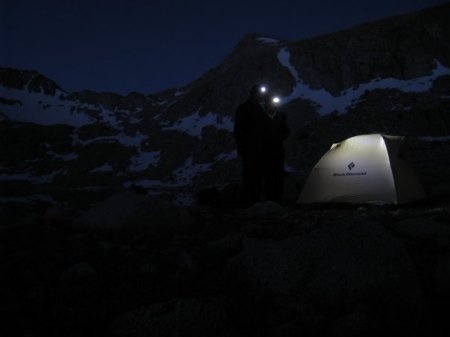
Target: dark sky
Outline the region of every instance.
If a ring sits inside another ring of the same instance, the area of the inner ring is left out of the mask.
[[[106,1],[89,0],[0,0],[0,66],[37,70],[55,81],[67,91],[87,89],[98,91],[111,91],[125,94],[131,91],[153,93],[169,88],[182,86],[197,78],[209,69],[220,64],[244,35],[253,31],[270,37],[297,40],[352,27],[353,25],[421,9],[444,3],[449,0],[378,0],[374,1],[352,0],[269,1],[241,0],[216,1],[212,0],[114,0]]]

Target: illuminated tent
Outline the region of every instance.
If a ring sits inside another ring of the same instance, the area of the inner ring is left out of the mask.
[[[425,197],[425,193],[419,178],[403,159],[399,155],[400,147],[403,140],[402,136],[392,136],[377,134],[371,134],[352,137],[331,146],[330,150],[319,160],[312,170],[298,199],[298,203],[326,203],[330,202],[347,203],[399,204],[421,199]]]

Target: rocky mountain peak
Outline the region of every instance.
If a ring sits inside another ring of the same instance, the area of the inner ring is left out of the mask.
[[[245,35],[244,36],[238,43],[235,48],[235,51],[240,50],[249,49],[247,48],[263,47],[268,45],[272,45],[281,44],[286,41],[272,37],[259,33],[250,33]]]
[[[44,93],[45,95],[54,96],[57,90],[64,92],[64,90],[58,85],[53,81],[36,71],[32,70],[19,70],[11,68],[0,68],[0,85],[9,88],[22,90],[26,90],[31,93]]]
[[[305,83],[316,89],[323,88],[332,94],[337,95],[344,90],[376,78],[392,78],[407,80],[431,74],[436,65],[435,59],[446,66],[450,66],[450,46],[448,42],[448,37],[450,33],[450,3],[407,15],[393,17],[357,26],[350,29],[305,40],[292,42],[288,45],[291,57],[290,62],[298,71],[299,75]]]

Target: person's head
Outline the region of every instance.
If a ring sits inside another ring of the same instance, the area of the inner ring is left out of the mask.
[[[277,97],[266,96],[264,101],[265,101],[264,105],[266,113],[271,117],[275,116],[275,115],[277,111],[277,106],[279,103],[279,98]]]
[[[264,86],[258,85],[253,85],[250,91],[249,100],[256,103],[261,103],[263,98],[265,97],[266,89]]]

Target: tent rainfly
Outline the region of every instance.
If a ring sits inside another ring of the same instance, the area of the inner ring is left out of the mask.
[[[419,178],[403,159],[399,156],[400,146],[404,137],[375,134],[369,134],[352,137],[331,146],[330,150],[319,160],[310,173],[298,199],[298,203],[363,203],[386,204],[399,204],[421,199],[425,197],[425,192]]]

